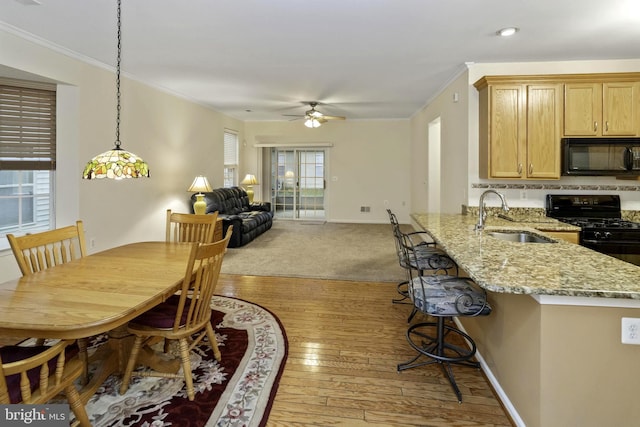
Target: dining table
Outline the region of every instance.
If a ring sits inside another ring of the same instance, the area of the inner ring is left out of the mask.
[[[194,243],[179,243],[158,241],[126,244],[87,256],[29,275],[0,284],[0,336],[21,338],[79,339],[107,334],[108,338],[91,356],[91,363],[96,365],[87,384],[79,391],[85,404],[109,375],[122,373],[126,365],[133,338],[125,329],[129,321],[165,300],[181,288],[190,254]],[[152,351],[141,355],[143,362],[155,369],[176,372],[179,368],[179,361],[158,357]]]

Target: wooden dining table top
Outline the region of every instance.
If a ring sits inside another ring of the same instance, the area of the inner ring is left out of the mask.
[[[181,287],[193,243],[168,243],[163,241],[134,243],[124,245],[68,262],[34,274],[0,284],[0,335],[18,337],[77,339],[113,330],[166,299]]]

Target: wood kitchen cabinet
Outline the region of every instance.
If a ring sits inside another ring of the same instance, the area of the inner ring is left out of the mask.
[[[563,135],[568,136],[638,136],[639,119],[640,83],[632,81],[625,82],[614,82],[594,83],[590,82],[578,83],[565,83],[564,88],[564,128]]]
[[[486,77],[475,83],[479,91],[480,107],[480,178],[536,179],[560,179],[560,149],[562,110],[562,85],[558,83],[537,83],[501,82],[500,78],[494,79]]]
[[[579,232],[577,231],[573,232],[565,231],[567,232],[550,231],[546,231],[544,232],[553,238],[560,239],[561,239],[571,243],[578,244],[579,244]]]

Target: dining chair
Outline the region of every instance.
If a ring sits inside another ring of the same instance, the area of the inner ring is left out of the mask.
[[[215,238],[215,229],[218,215],[218,211],[208,214],[203,215],[180,213],[173,213],[171,209],[167,209],[166,218],[166,242],[189,242],[212,243]],[[168,353],[170,344],[168,339],[165,339],[164,350]]]
[[[91,425],[83,403],[74,383],[83,373],[84,367],[83,363],[77,356],[77,348],[72,340],[64,340],[50,346],[21,346],[13,345],[0,348],[0,368],[3,372],[0,376],[0,404],[44,404],[61,393],[65,394],[71,410],[75,416],[74,426],[90,427]]]
[[[75,225],[68,226],[33,234],[28,234],[17,237],[12,234],[7,234],[7,238],[16,260],[23,276],[27,276],[87,255],[83,222],[79,219]],[[85,364],[82,377],[84,383],[88,382],[88,354],[87,350],[88,342],[87,338],[78,339],[78,345],[80,353],[80,358]],[[35,344],[40,345],[44,344],[44,339],[38,338]]]
[[[217,220],[218,212],[203,215],[179,213],[174,213],[169,209],[167,210],[166,231],[166,242],[189,242],[212,243],[214,239],[215,229]]]
[[[83,256],[87,254],[82,220],[77,221],[75,225],[18,237],[11,234],[6,235],[23,276],[29,275]]]
[[[172,295],[168,300],[156,306],[129,322],[127,330],[136,337],[131,352],[123,377],[120,393],[123,394],[127,391],[132,375],[170,378],[184,378],[189,400],[194,400],[195,394],[189,357],[190,351],[206,337],[216,360],[221,361],[221,355],[211,323],[211,301],[218,279],[222,263],[232,232],[232,226],[228,229],[224,240],[212,243],[194,243],[187,266],[180,293]],[[170,373],[158,372],[150,369],[134,371],[140,351],[153,351],[148,345],[156,342],[157,337],[167,340],[177,340],[182,369],[182,373]]]

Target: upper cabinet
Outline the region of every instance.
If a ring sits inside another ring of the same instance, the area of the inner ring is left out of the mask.
[[[487,81],[486,85],[479,86],[480,96],[480,177],[487,178],[530,179],[558,179],[560,175],[560,148],[562,109],[562,85],[558,84]]]
[[[629,81],[627,82],[584,83],[568,83],[564,85],[564,128],[563,135],[568,136],[638,136],[639,93],[640,83]]]
[[[481,178],[506,179],[559,179],[561,174],[560,154],[562,136],[611,137],[640,136],[640,73],[616,73],[612,74],[535,75],[523,76],[485,76],[473,84],[479,92],[479,172]]]

